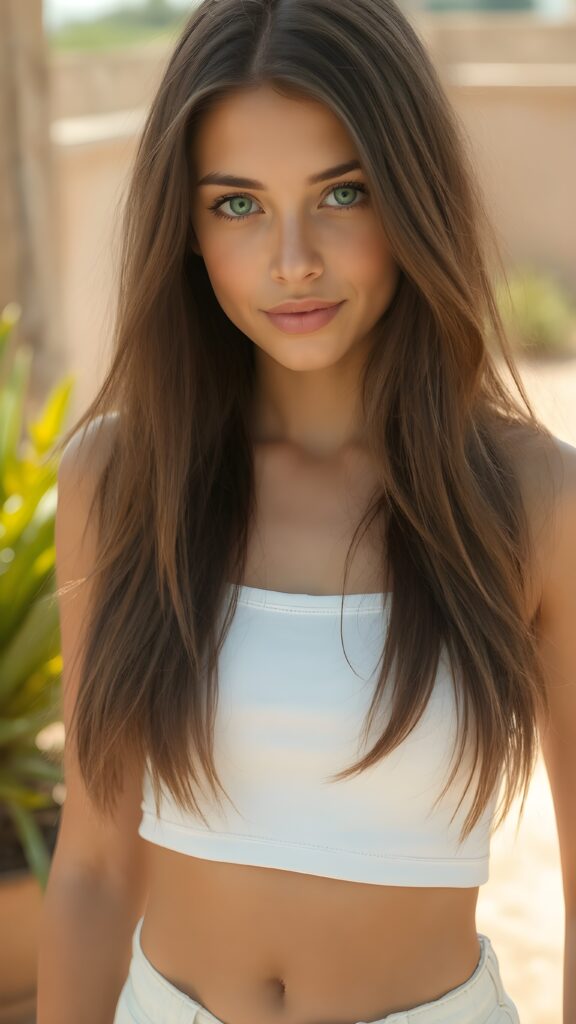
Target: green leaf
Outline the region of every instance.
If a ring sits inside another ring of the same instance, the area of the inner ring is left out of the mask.
[[[55,710],[52,715],[45,711],[33,713],[14,719],[0,718],[0,748],[4,747],[17,742],[34,738],[42,729],[58,720],[58,715]]]
[[[36,749],[32,750],[28,749],[21,750],[17,749],[14,753],[8,752],[3,759],[3,770],[12,774],[17,781],[23,781],[22,776],[40,781],[59,782],[63,781],[62,776],[62,769],[60,765],[48,760],[46,756]]]
[[[14,326],[18,323],[21,317],[22,309],[17,303],[10,303],[0,312],[0,365],[5,357],[10,336]]]
[[[12,773],[0,768],[0,798],[17,800],[21,806],[31,809],[41,809],[51,805],[53,801],[52,795],[39,788],[30,787],[14,776]]]
[[[23,422],[24,403],[27,390],[33,353],[30,346],[22,345],[15,353],[13,365],[7,382],[0,393],[0,487],[3,497],[7,495],[5,479],[6,466],[9,460],[17,457],[22,430]]]
[[[41,666],[39,670],[31,674],[28,678],[8,700],[1,706],[1,712],[4,718],[15,718],[49,708],[54,700],[58,701],[61,692],[62,670],[53,671],[51,666],[55,665],[57,659],[52,659]]]
[[[7,643],[21,626],[32,604],[44,594],[54,591],[55,569],[55,547],[51,546],[39,555],[25,574],[12,574],[13,601],[5,604],[0,601],[0,646]],[[4,581],[0,575],[0,584]]]
[[[31,870],[36,877],[43,891],[45,891],[47,885],[51,860],[49,850],[41,831],[33,815],[15,800],[7,799],[6,803],[7,809],[12,819],[16,833],[22,846],[26,860]]]
[[[52,391],[39,417],[36,421],[29,424],[28,431],[34,446],[36,455],[41,456],[51,449],[59,434],[69,405],[71,394],[75,381],[75,376],[69,373]]]
[[[0,704],[4,702],[26,679],[46,661],[54,657],[60,650],[59,612],[55,594],[48,594],[37,599],[31,607],[24,621],[14,637],[0,653]]]
[[[20,452],[18,458],[9,458],[5,468],[4,482],[8,503],[11,496],[17,496],[33,509],[41,497],[49,488],[57,483],[58,467],[58,462],[56,458],[39,462],[33,452],[31,457],[27,457],[26,453]]]

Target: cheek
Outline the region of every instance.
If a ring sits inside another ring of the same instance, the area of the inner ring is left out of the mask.
[[[251,260],[247,260],[245,248],[234,243],[234,239],[228,239],[220,244],[214,243],[204,247],[203,254],[206,268],[214,290],[218,298],[222,299],[227,295],[233,298],[248,294],[253,290],[252,273],[255,263]]]
[[[331,246],[332,253],[338,252],[340,261],[348,264],[355,276],[364,279],[372,277],[377,279],[384,273],[388,272],[394,265],[388,240],[382,228],[371,219],[363,222],[358,221],[335,248]]]
[[[360,243],[349,249],[346,257],[349,267],[349,274],[361,290],[372,290],[376,293],[389,293],[390,289],[396,285],[398,271],[397,265],[390,251],[389,245],[381,233],[365,233]]]

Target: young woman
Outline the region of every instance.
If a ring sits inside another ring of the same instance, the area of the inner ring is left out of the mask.
[[[44,907],[38,977],[38,1024],[405,1024],[495,1024],[520,1020],[489,938],[474,926],[479,886],[487,880],[490,838],[518,791],[526,793],[541,737],[558,814],[567,910],[565,1024],[576,1017],[576,828],[572,811],[576,774],[576,450],[548,432],[534,417],[511,357],[494,298],[492,237],[459,125],[422,44],[394,0],[204,0],[188,19],[151,108],[133,169],[124,217],[114,357],[99,395],[62,443],[56,546],[64,665],[66,799]],[[506,366],[526,408],[510,392]]]

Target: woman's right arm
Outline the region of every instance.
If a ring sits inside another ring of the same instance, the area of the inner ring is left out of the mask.
[[[66,793],[41,916],[37,981],[37,1024],[110,1024],[130,965],[132,933],[139,917],[144,913],[147,889],[146,845],[137,832],[141,816],[141,772],[127,764],[123,791],[119,795],[114,818],[104,819],[97,814],[84,785],[70,744],[65,743],[64,770]],[[80,453],[76,434],[65,449],[60,461],[55,535],[56,549],[56,578],[58,588],[88,573],[95,561],[95,530],[89,525],[83,535],[94,484],[107,454],[115,424],[112,417],[91,425],[91,433]],[[79,682],[75,666],[83,640],[90,597],[91,582],[58,597],[63,665],[63,715],[65,730],[70,722]]]

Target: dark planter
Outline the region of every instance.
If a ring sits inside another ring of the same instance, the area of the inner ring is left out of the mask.
[[[2,955],[0,959],[0,1024],[35,1024],[38,941],[43,892],[36,878],[28,867],[11,821],[0,806],[0,934],[2,938]],[[35,811],[34,814],[51,854],[55,847],[61,808],[57,806]]]

